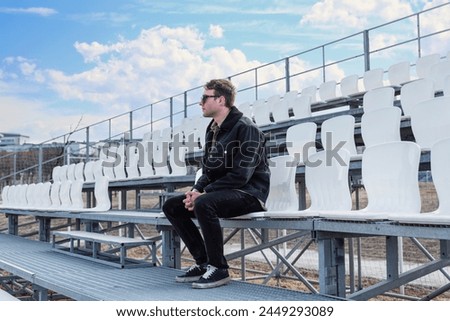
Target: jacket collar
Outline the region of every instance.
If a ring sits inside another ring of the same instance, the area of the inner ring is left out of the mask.
[[[242,117],[243,113],[238,110],[234,105],[225,119],[222,123],[220,127],[221,132],[222,131],[226,131],[234,127],[234,126],[239,120]],[[212,120],[208,126],[208,130],[210,130],[211,126],[214,122],[214,120]]]

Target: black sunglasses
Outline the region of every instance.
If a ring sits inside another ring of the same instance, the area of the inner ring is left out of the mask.
[[[201,100],[202,104],[205,103],[208,98],[217,98],[221,96],[217,95],[202,95]]]

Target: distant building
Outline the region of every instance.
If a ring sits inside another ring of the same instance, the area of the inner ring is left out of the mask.
[[[30,137],[19,134],[13,133],[0,133],[0,146],[8,146],[21,145],[25,144]]]

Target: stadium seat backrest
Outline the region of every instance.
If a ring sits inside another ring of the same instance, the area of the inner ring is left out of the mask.
[[[394,106],[395,90],[391,87],[380,87],[368,91],[364,94],[363,99],[363,104],[364,112],[372,111],[376,109]]]
[[[336,93],[337,84],[335,80],[330,80],[332,81],[327,81],[320,84],[318,91],[320,99],[320,100],[326,102],[337,98],[337,91]]]
[[[73,210],[78,210],[83,208],[83,199],[82,195],[83,193],[82,191],[84,182],[81,180],[77,180],[72,182],[70,189],[70,193],[71,205],[70,209]]]
[[[305,181],[307,189],[311,199],[310,211],[349,211],[352,207],[352,202],[348,176],[350,160],[350,154],[346,149],[340,149],[337,154],[340,157],[331,157],[332,154],[326,150],[318,152],[308,158],[305,169]]]
[[[435,90],[438,91],[442,91],[444,90],[445,82],[447,76],[450,76],[450,60],[442,60],[430,66],[429,79],[430,77],[433,81]]]
[[[357,154],[356,149],[354,137],[355,118],[351,115],[340,115],[328,119],[323,122],[321,126],[321,140],[323,148],[331,150],[337,148],[337,145],[343,144],[342,148],[347,149],[352,157]]]
[[[187,168],[185,160],[186,154],[189,148],[182,146],[183,147],[175,146],[171,148],[169,155],[169,160],[171,172],[170,173],[171,176],[183,176],[187,175]]]
[[[84,162],[80,162],[75,165],[75,174],[74,176],[75,180],[85,180],[84,173],[84,168],[85,164]]]
[[[450,137],[450,96],[441,96],[420,102],[411,108],[411,128],[415,138],[416,142],[420,145],[422,149],[429,149],[438,141],[445,138]]]
[[[359,76],[356,74],[352,74],[347,76],[341,79],[340,86],[341,93],[343,97],[347,97],[355,95],[360,93],[361,91],[360,87],[359,86]]]
[[[361,134],[366,148],[378,144],[395,141],[400,141],[401,139],[400,133],[401,117],[401,109],[396,107],[386,107],[388,108],[383,108],[364,113],[361,118]]]
[[[311,102],[312,104],[317,102],[317,89],[316,85],[311,85],[307,87],[306,87],[301,90],[301,96],[310,96],[311,98]]]
[[[134,179],[139,177],[139,171],[138,167],[141,153],[143,157],[143,154],[144,150],[142,145],[140,144],[128,144],[126,147],[125,154],[126,162],[125,166],[127,177],[127,179]]]
[[[418,78],[427,78],[429,77],[430,69],[431,66],[436,63],[439,62],[440,58],[440,54],[430,54],[418,58],[416,61],[416,74]]]
[[[60,193],[61,183],[61,182],[57,181],[59,182],[53,182],[50,189],[50,197],[51,203],[50,208],[54,208],[55,209],[61,207]]]
[[[420,102],[434,98],[434,93],[435,93],[433,81],[428,78],[420,78],[422,79],[417,79],[405,84],[401,88],[400,93],[400,97],[401,107],[405,116],[410,116],[410,113],[413,106]]]
[[[408,61],[402,61],[396,63],[392,65],[388,68],[388,76],[389,84],[392,86],[400,86],[410,81],[411,79],[410,68],[411,70],[410,62]]]
[[[111,202],[108,189],[109,185],[109,181],[107,177],[104,176],[97,179],[96,180],[94,190],[94,194],[96,203],[95,207],[86,210],[101,211],[108,211],[111,207]]]
[[[382,213],[419,213],[421,208],[421,203],[418,180],[418,171],[421,152],[420,146],[413,142],[402,141],[400,142],[393,142],[375,145],[368,148],[364,151],[362,159],[362,177],[368,200],[368,204],[364,211]]]
[[[316,140],[317,124],[314,122],[307,122],[303,123],[300,123],[289,127],[286,132],[286,147],[289,155],[293,156],[298,163],[304,163],[308,156],[316,153]]]
[[[363,78],[363,82],[365,91],[369,91],[384,86],[384,79],[383,81],[384,74],[384,70],[381,68],[376,68],[374,69],[368,70],[364,73]]]
[[[271,107],[270,111],[275,122],[278,123],[282,122],[287,121],[290,119],[289,110],[289,105],[287,100],[282,99],[277,102],[276,103],[271,105]]]
[[[446,138],[437,142],[432,146],[431,151],[431,169],[433,180],[437,194],[439,202],[439,206],[437,212],[444,215],[450,215],[450,166],[449,168],[450,160],[450,138]]]
[[[271,173],[270,180],[270,188],[268,198],[266,202],[266,206],[269,211],[293,211],[298,210],[298,197],[295,186],[295,179],[297,164],[293,157],[289,155],[284,155],[282,156],[273,157],[269,159],[269,164]]]
[[[253,115],[255,123],[259,126],[263,126],[268,125],[272,123],[270,119],[270,105],[275,102],[272,101],[271,103],[266,102],[262,103],[261,102],[260,100],[257,100],[254,105],[253,108]]]
[[[311,117],[312,113],[311,112],[311,97],[307,95],[303,96],[297,96],[294,100],[292,104],[292,108],[295,120],[296,119],[301,119]]]

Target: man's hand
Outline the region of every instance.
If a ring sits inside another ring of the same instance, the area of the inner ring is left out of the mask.
[[[194,190],[186,192],[185,195],[186,196],[183,202],[185,204],[185,208],[189,210],[189,211],[193,211],[194,210],[195,200],[198,197],[203,194],[194,189]]]

